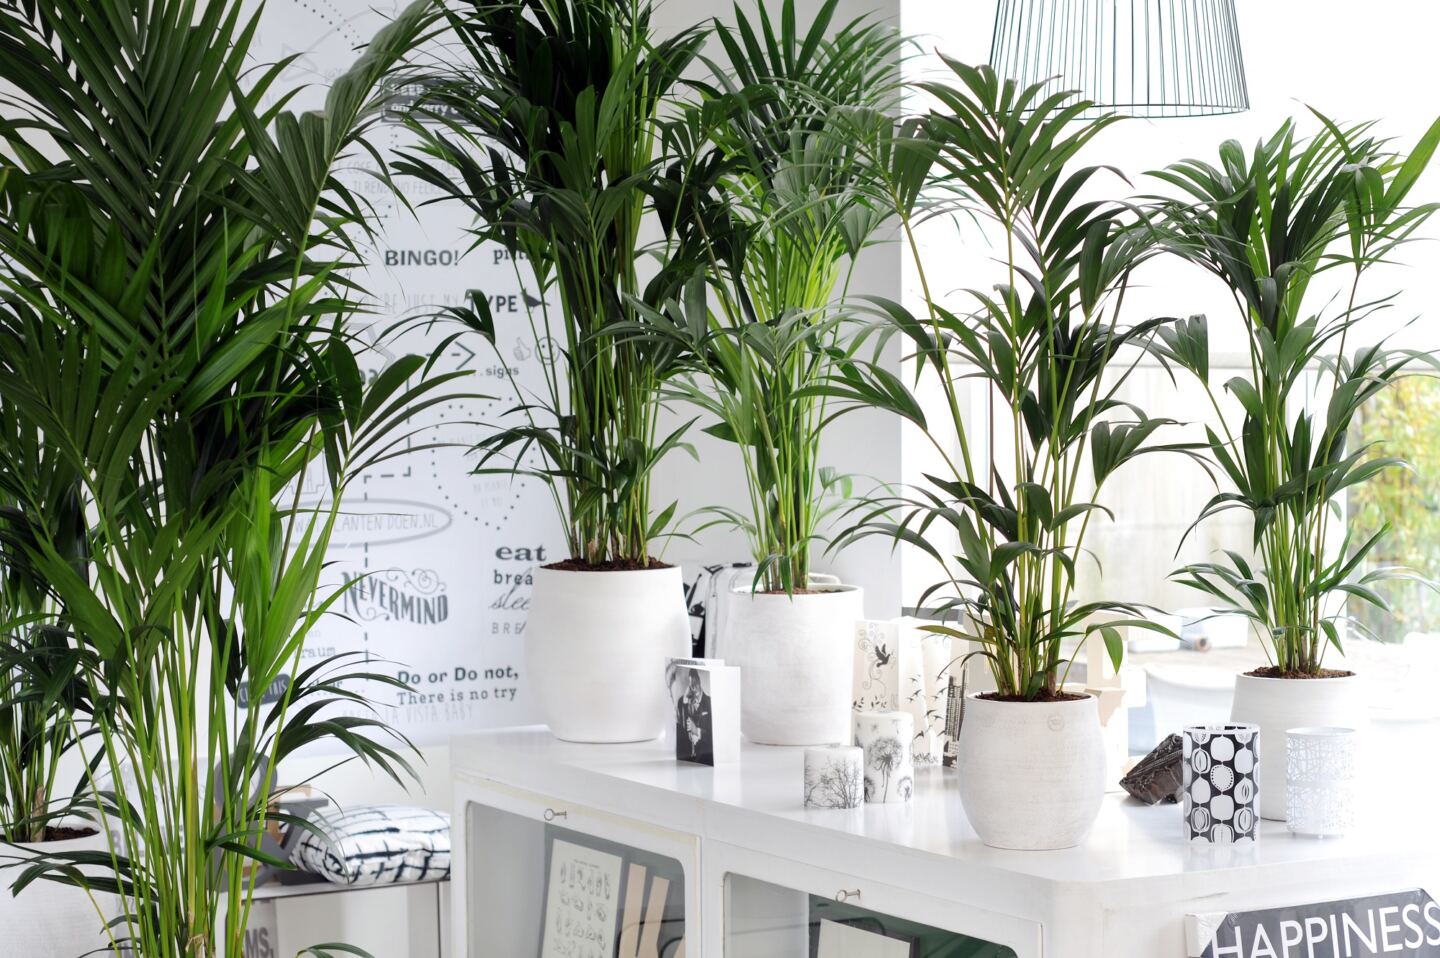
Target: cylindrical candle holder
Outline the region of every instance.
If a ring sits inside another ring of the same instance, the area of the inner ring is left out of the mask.
[[[840,809],[860,808],[864,797],[863,751],[860,747],[833,745],[806,748],[804,754],[804,803],[807,808]]]
[[[864,799],[870,803],[895,803],[909,801],[913,794],[914,772],[912,745],[914,738],[914,718],[910,712],[855,710],[852,721],[854,744],[862,749],[864,754]]]
[[[1183,731],[1183,758],[1184,814],[1186,834],[1190,841],[1226,844],[1254,841],[1257,837],[1258,809],[1259,728],[1254,724],[1227,723],[1187,727]]]
[[[1287,826],[1293,834],[1314,837],[1339,837],[1354,828],[1358,795],[1357,752],[1358,737],[1355,729],[1334,727],[1307,727],[1288,730],[1287,789]]]

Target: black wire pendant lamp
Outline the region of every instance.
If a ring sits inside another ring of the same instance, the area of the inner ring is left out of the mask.
[[[1074,89],[1097,105],[1091,113],[1116,112],[1137,117],[1189,117],[1239,112],[1250,108],[1234,0],[999,0],[989,59],[996,73],[1024,85],[1055,79],[1055,90]]]

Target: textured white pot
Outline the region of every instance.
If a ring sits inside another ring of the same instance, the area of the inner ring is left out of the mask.
[[[863,591],[851,585],[812,585],[813,592],[793,595],[753,593],[747,588],[736,589],[729,595],[719,650],[727,663],[741,667],[741,706],[743,735],[752,742],[773,745],[817,745],[849,743],[853,689],[855,620],[863,618]]]
[[[1232,714],[1233,721],[1257,724],[1260,729],[1260,786],[1259,805],[1261,818],[1285,822],[1288,754],[1287,731],[1293,728],[1325,726],[1361,729],[1366,723],[1366,706],[1363,696],[1363,684],[1358,676],[1309,679],[1285,679],[1242,675],[1237,676]]]
[[[26,958],[76,958],[80,955],[93,953],[109,944],[103,930],[105,922],[84,890],[45,880],[34,881],[16,896],[11,894],[11,886],[25,868],[21,865],[0,870],[0,943],[0,954],[22,956]],[[0,846],[3,864],[9,865],[34,853],[49,855],[67,852],[108,850],[104,837],[98,834],[84,838],[44,843]],[[118,912],[112,897],[96,893],[96,901],[111,916]]]
[[[985,844],[1006,849],[1043,850],[1073,847],[1083,840],[1099,814],[1105,789],[1106,757],[1096,698],[1088,695],[1080,700],[1049,703],[1004,702],[981,698],[976,693],[968,696],[958,747],[960,799],[970,823]]]
[[[683,576],[679,566],[639,571],[571,571],[537,568],[526,631],[529,680],[550,730],[561,740],[590,743],[616,743],[654,740],[661,735],[668,722],[668,701],[664,678],[666,660],[691,655],[689,623],[683,595]]]

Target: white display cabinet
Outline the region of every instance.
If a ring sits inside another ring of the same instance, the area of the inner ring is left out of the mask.
[[[613,953],[580,947],[567,918],[546,916],[551,907],[572,908],[572,897],[594,917],[588,927],[618,929],[625,923],[627,902],[633,910],[634,958],[681,958],[701,954],[698,941],[699,838],[554,795],[533,794],[492,780],[456,772],[457,800],[453,817],[452,907],[460,919],[452,920],[456,956],[539,956],[548,931],[556,958],[613,958]],[[586,894],[583,886],[572,896],[563,885],[562,859],[574,860],[579,849],[589,854],[583,866],[607,885],[605,891]],[[638,898],[627,885],[632,875],[640,881]],[[616,875],[602,873],[613,865]],[[602,906],[607,913],[594,916]]]
[[[1116,794],[1108,797],[1091,836],[1077,848],[1052,852],[1017,852],[987,848],[977,839],[960,806],[953,769],[917,768],[915,801],[902,805],[873,805],[851,811],[803,808],[802,750],[745,746],[740,764],[712,769],[676,763],[668,742],[588,747],[558,742],[543,729],[518,729],[460,737],[454,742],[456,854],[452,923],[457,955],[467,958],[555,958],[541,946],[548,875],[547,842],[561,833],[651,868],[659,856],[683,879],[683,911],[665,925],[670,951],[619,955],[637,958],[815,958],[816,932],[826,920],[918,944],[905,958],[1180,958],[1196,955],[1195,932],[1218,914],[1284,908],[1421,889],[1440,894],[1440,842],[1429,809],[1371,809],[1355,836],[1323,841],[1292,837],[1280,823],[1264,823],[1258,844],[1226,847],[1187,844],[1176,806],[1143,807]]]
[[[905,958],[1036,958],[1041,954],[1039,925],[856,875],[855,871],[837,872],[719,842],[706,844],[704,880],[708,889],[721,889],[721,894],[706,899],[719,904],[719,913],[705,915],[706,954],[734,958],[803,958],[812,954],[826,923],[842,924],[893,941],[909,943]]]

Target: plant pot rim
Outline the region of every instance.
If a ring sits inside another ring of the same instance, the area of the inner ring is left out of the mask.
[[[1361,673],[1352,672],[1346,675],[1307,677],[1272,676],[1258,676],[1243,672],[1237,674],[1237,679],[1265,683],[1308,684],[1316,684],[1346,682],[1362,679]]]
[[[34,852],[61,851],[94,846],[102,846],[108,850],[108,843],[105,837],[98,829],[86,835],[36,841],[8,842],[0,840],[0,848],[16,848]],[[8,882],[4,889],[8,890]]]
[[[1088,690],[1078,690],[1068,693],[1081,697],[1069,700],[1033,701],[1011,701],[983,697],[993,694],[993,691],[967,692],[966,699],[971,701],[982,702],[988,706],[1009,706],[1032,707],[1040,706],[1061,707],[1068,707],[1081,706],[1091,701],[1098,702],[1098,696]]]
[[[664,565],[642,569],[561,569],[548,566],[538,566],[534,568],[535,575],[541,574],[563,576],[609,576],[648,575],[672,573],[681,571],[681,567],[677,565]]]
[[[795,600],[816,599],[832,595],[849,594],[861,591],[861,586],[839,583],[815,583],[805,591],[792,594],[782,592],[756,591],[749,585],[731,586],[731,595],[747,596],[751,598]]]

